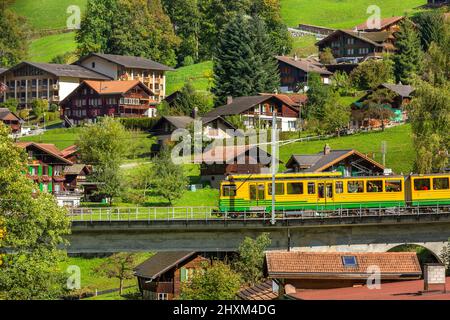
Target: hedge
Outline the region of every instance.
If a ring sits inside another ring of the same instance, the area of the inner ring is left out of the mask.
[[[161,118],[158,117],[154,118],[120,118],[120,121],[125,128],[136,130],[134,129],[145,130],[150,130],[156,123],[156,122]]]

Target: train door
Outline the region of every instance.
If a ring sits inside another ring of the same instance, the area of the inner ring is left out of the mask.
[[[249,185],[250,191],[250,199],[251,203],[257,206],[264,205],[265,195],[265,184],[261,183],[252,183]]]
[[[333,184],[332,181],[319,181],[317,184],[317,197],[318,195],[317,203],[324,206],[331,205],[333,204],[334,200]]]

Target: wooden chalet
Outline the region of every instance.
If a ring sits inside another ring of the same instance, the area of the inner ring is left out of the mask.
[[[49,144],[30,142],[18,142],[17,146],[25,150],[28,156],[28,166],[26,174],[28,178],[36,183],[36,191],[51,193],[56,197],[57,201],[60,206],[79,206],[81,199],[84,195],[84,188],[83,184],[86,182],[87,178],[92,172],[91,166],[76,163],[69,160],[74,154],[67,151],[75,149],[73,146],[61,151],[53,144]]]
[[[369,267],[374,266],[379,267],[382,284],[389,282],[420,279],[422,275],[422,271],[416,252],[390,252],[378,253],[326,252],[270,251],[266,253],[265,270],[268,278],[277,280],[284,284],[286,294],[295,294],[297,290],[326,289],[349,287],[366,284],[367,280],[371,273],[368,273]]]
[[[16,114],[12,112],[7,108],[0,108],[0,122],[1,122],[11,129],[12,134],[18,133],[22,132],[21,131],[23,120],[19,118]]]
[[[315,154],[308,154],[304,155],[296,154],[292,155],[286,164],[287,172],[313,173],[328,172],[341,172],[344,177],[361,176],[368,176],[383,175],[385,170],[384,166],[367,156],[353,149],[345,150],[332,150],[327,144],[322,152]]]
[[[336,59],[337,62],[353,62],[358,63],[369,57],[379,57],[384,53],[393,53],[395,50],[395,38],[393,33],[388,31],[370,32],[366,32],[346,30],[337,30],[325,38],[316,43],[321,53],[327,48],[331,48],[333,55]]]
[[[195,271],[203,268],[204,264],[210,263],[210,260],[195,252],[174,251],[176,252],[159,252],[138,266],[134,270],[135,276],[137,277],[139,289],[144,300],[174,300],[179,296],[181,284],[189,280]]]
[[[156,108],[152,103],[151,97],[153,94],[151,90],[141,82],[137,80],[132,80],[128,81],[85,81],[61,102],[61,118],[68,119],[75,125],[86,122],[96,122],[97,118],[102,116],[125,117],[134,117],[139,118],[156,116]]]
[[[332,73],[323,67],[321,63],[312,59],[301,59],[296,56],[292,57],[286,56],[277,56],[278,64],[280,75],[280,87],[282,92],[297,92],[307,86],[309,75],[312,73],[320,74],[323,84],[329,84]]]
[[[386,108],[392,111],[393,115],[392,119],[386,119],[384,124],[385,126],[397,123],[403,123],[407,121],[408,117],[405,108],[411,101],[413,93],[415,89],[410,85],[382,83],[375,90],[371,90],[357,101],[352,104],[351,129],[370,128],[378,128],[382,127],[381,120],[375,119],[370,119],[364,114],[365,102],[373,91],[381,89],[387,89],[393,93],[393,100],[384,102]]]
[[[267,128],[272,127],[273,112],[276,111],[276,116],[279,130],[284,131],[296,131],[298,126],[299,118],[299,109],[297,104],[292,101],[292,99],[285,99],[284,97],[273,94],[261,94],[256,96],[247,96],[235,98],[229,97],[227,104],[216,108],[209,112],[205,117],[207,118],[221,116],[221,117],[232,116],[240,116],[246,128]]]

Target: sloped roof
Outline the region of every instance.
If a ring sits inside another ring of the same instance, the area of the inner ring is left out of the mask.
[[[101,74],[78,65],[50,64],[52,63],[38,63],[25,61],[9,69],[5,72],[13,71],[18,69],[25,65],[29,65],[49,73],[55,76],[60,77],[71,77],[84,79],[107,80],[111,80],[108,76]]]
[[[84,60],[92,56],[96,56],[111,62],[127,68],[145,69],[150,70],[172,71],[175,69],[162,64],[146,58],[130,56],[126,56],[110,54],[96,53],[91,53],[90,55],[83,57],[75,63],[80,63]]]
[[[77,175],[81,173],[87,166],[84,164],[73,164],[73,165],[65,167],[64,172],[65,174],[72,175]]]
[[[270,165],[271,155],[267,152],[256,146],[244,145],[238,145],[234,146],[213,146],[205,150],[202,156],[203,158],[203,162],[209,163],[220,162],[220,163],[224,162],[228,163],[238,158],[244,154],[255,155],[257,163],[248,163],[247,160],[245,164],[257,164]],[[260,158],[263,157],[268,160],[268,163],[261,163]]]
[[[357,151],[352,149],[347,150],[331,150],[327,155],[322,152],[317,154],[309,155],[292,155],[286,165],[287,168],[292,168],[295,162],[302,168],[304,172],[318,172],[327,168],[345,158],[354,154],[358,155],[359,157],[363,158],[382,170],[385,168],[380,164],[361,153]]]
[[[76,145],[72,145],[60,151],[61,156],[66,157],[75,153],[78,151],[78,146]]]
[[[12,118],[10,117],[15,118],[19,121],[21,121],[21,119],[7,108],[0,108],[0,120],[12,120],[10,119],[6,119],[7,117]]]
[[[266,253],[267,270],[270,278],[319,278],[324,276],[325,274],[348,278],[364,278],[368,276],[367,271],[370,266],[375,266],[379,267],[382,277],[387,278],[401,275],[415,277],[420,277],[422,273],[421,267],[419,261],[415,252],[395,252],[373,253],[331,252],[297,252],[275,251]],[[356,266],[345,266],[342,259],[347,256],[356,257]]]
[[[7,70],[9,69],[3,68],[0,67],[0,74],[6,71]]]
[[[159,252],[141,264],[137,266],[134,270],[136,276],[149,279],[154,279],[161,275],[172,268],[188,259],[193,256],[197,252],[176,251],[174,252]]]
[[[273,300],[278,298],[278,293],[273,292],[272,280],[268,280],[261,283],[251,286],[245,287],[240,290],[237,295],[240,299],[245,300]]]
[[[313,61],[309,59],[297,59],[292,57],[284,56],[276,56],[277,59],[294,67],[308,73],[308,72],[321,74],[324,75],[331,75],[333,74],[324,68],[320,67],[319,63]]]
[[[380,29],[376,29],[370,28],[368,27],[367,22],[361,24],[355,27],[355,29],[359,31],[372,30],[380,30],[385,28],[404,19],[404,17],[402,16],[395,16],[393,17],[385,18],[381,19],[380,24]]]
[[[413,91],[414,93],[415,89],[415,88],[409,85],[395,84],[383,83],[381,86],[390,90],[391,90],[399,95],[403,97],[410,97]]]
[[[61,161],[67,164],[72,165],[73,163],[62,156],[60,150],[53,144],[40,143],[30,142],[17,142],[16,145],[24,149],[26,149],[30,147],[34,147],[42,151],[51,155]]]
[[[240,114],[270,99],[274,98],[285,104],[293,109],[293,110],[298,111],[295,106],[287,103],[288,101],[278,97],[278,95],[272,94],[262,94],[255,96],[249,96],[239,97],[233,98],[233,101],[229,104],[224,105],[216,108],[211,111],[204,116],[206,117],[227,116]],[[294,102],[291,99],[290,102]]]
[[[316,43],[316,45],[319,45],[326,42],[331,38],[333,38],[336,34],[340,33],[344,33],[358,39],[371,44],[375,46],[379,47],[383,46],[382,42],[386,41],[388,39],[392,36],[392,33],[388,32],[357,32],[350,30],[339,29],[334,32],[325,38]]]
[[[122,94],[127,92],[136,86],[140,84],[140,81],[136,80],[118,81],[119,80],[111,81],[94,81],[88,80],[83,82],[85,83],[99,94]]]
[[[191,117],[187,116],[163,116],[162,119],[166,119],[168,121],[178,129],[185,129],[195,120]]]

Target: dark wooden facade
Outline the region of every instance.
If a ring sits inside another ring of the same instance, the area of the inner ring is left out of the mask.
[[[96,122],[97,117],[107,116],[116,117],[151,117],[156,115],[156,108],[150,103],[151,91],[140,82],[135,81],[132,87],[127,86],[127,81],[121,81],[124,85],[121,87],[119,81],[113,81],[118,88],[116,92],[108,91],[99,91],[97,87],[90,86],[95,82],[89,81],[84,82],[61,103],[61,117],[70,119],[75,124],[79,124],[83,122]],[[101,82],[101,86],[106,86],[108,82]]]

